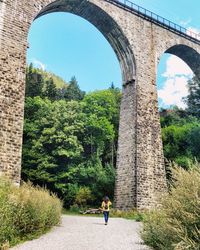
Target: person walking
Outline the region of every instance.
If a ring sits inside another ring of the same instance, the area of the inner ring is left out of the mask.
[[[103,212],[105,223],[106,226],[108,223],[109,215],[110,207],[112,204],[107,196],[105,196],[101,205],[102,210]]]

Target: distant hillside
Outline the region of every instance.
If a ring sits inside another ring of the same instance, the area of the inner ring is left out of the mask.
[[[49,80],[47,79],[52,78],[57,88],[64,88],[68,86],[69,84],[59,76],[58,76],[53,73],[45,71],[43,71],[43,74],[45,78],[45,80]]]
[[[58,76],[55,74],[51,72],[44,71],[41,69],[36,69],[37,71],[38,72],[43,76],[45,81],[50,79],[51,77],[53,80],[53,81],[57,88],[64,88],[68,86],[69,84],[59,76]]]

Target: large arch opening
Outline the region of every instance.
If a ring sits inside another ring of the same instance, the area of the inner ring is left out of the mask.
[[[115,86],[121,88],[122,80],[122,76],[118,58],[110,45],[103,35],[90,23],[84,19],[74,14],[63,12],[59,12],[55,13],[50,13],[39,18],[34,21],[29,31],[29,48],[27,54],[27,60],[28,64],[32,63],[36,66],[47,71],[51,71],[64,79],[65,81],[69,82],[72,76],[76,76],[78,82],[81,89],[85,91],[92,91],[108,88],[111,84],[113,82]]]
[[[199,94],[199,69],[200,57],[199,53],[192,48],[185,45],[176,45],[166,50],[165,54],[162,56],[159,64],[157,81],[158,85],[158,97],[160,110],[163,143],[164,151],[164,156],[168,167],[168,162],[175,162],[180,166],[187,169],[197,160],[200,161],[200,157],[198,150],[200,144],[198,139],[200,122],[199,117],[199,102],[200,98]]]
[[[79,16],[85,19],[95,26],[104,36],[108,41],[111,46],[115,52],[118,59],[121,67],[123,83],[126,84],[126,83],[135,79],[136,69],[135,61],[134,57],[133,52],[128,41],[128,40],[117,23],[113,19],[111,16],[96,5],[88,1],[78,0],[71,2],[67,2],[62,0],[58,0],[48,5],[40,11],[40,13],[35,17],[36,19],[43,15],[50,13],[57,12],[68,12]]]
[[[113,195],[107,190],[108,185],[112,185],[113,181],[113,168],[108,166],[106,171],[97,158],[100,156],[105,159],[105,154],[102,156],[101,148],[95,144],[102,144],[101,138],[95,138],[92,133],[100,133],[99,137],[105,137],[105,141],[111,142],[111,154],[114,149],[112,139],[115,132],[112,128],[118,125],[110,122],[110,118],[106,120],[101,113],[105,113],[113,112],[113,122],[117,123],[115,115],[112,109],[113,102],[117,102],[120,97],[120,93],[114,89],[110,88],[110,93],[106,92],[102,93],[94,92],[84,98],[84,103],[72,102],[65,103],[59,102],[55,105],[56,99],[51,102],[42,100],[35,95],[34,100],[28,99],[25,110],[25,127],[24,142],[27,146],[23,148],[23,177],[34,182],[35,175],[36,178],[35,184],[46,185],[51,189],[56,188],[60,196],[65,199],[66,206],[72,205],[77,198],[76,194],[83,194],[88,197],[88,201],[92,200],[94,195],[90,187],[88,189],[88,183],[93,183],[94,188],[98,193],[96,201],[104,194]],[[40,12],[36,19],[42,18],[42,16],[56,12],[69,12],[82,17],[94,25],[104,36],[108,41],[114,50],[120,63],[123,81],[124,84],[135,78],[135,68],[134,59],[127,40],[118,26],[107,14],[91,3],[85,3],[78,7],[71,3],[68,5],[63,1],[58,1],[49,5]],[[38,79],[40,73],[29,67],[28,71],[29,73],[28,78],[31,77]],[[96,151],[85,167],[86,154]],[[34,123],[33,127],[37,132],[30,131],[30,121]],[[60,175],[56,177],[59,182],[55,184],[53,178],[60,171]],[[75,157],[74,164],[69,164],[69,159]],[[81,124],[81,119],[82,115],[86,121],[86,124]],[[88,132],[88,138],[84,138],[83,131]],[[104,182],[107,182],[107,186],[103,187],[98,186]],[[61,125],[54,126],[61,117]],[[28,161],[24,160],[26,154],[31,158]],[[78,179],[77,183],[70,182],[73,178]],[[81,137],[84,142],[84,146],[80,144]],[[47,157],[46,153],[51,147],[50,153]],[[82,180],[78,176],[79,172],[83,176]],[[110,148],[104,148],[104,151],[110,151]],[[96,108],[97,114],[92,114]],[[41,131],[42,135],[37,137]],[[86,114],[91,116],[86,118]],[[71,127],[70,131],[66,127]],[[40,117],[41,113],[45,116]],[[113,163],[113,154],[111,158]],[[72,113],[73,117],[69,118]],[[97,150],[93,149],[97,146]],[[79,136],[77,131],[80,131]],[[34,140],[34,145],[31,144]],[[56,154],[57,160],[54,157]],[[91,106],[95,103],[94,107]]]

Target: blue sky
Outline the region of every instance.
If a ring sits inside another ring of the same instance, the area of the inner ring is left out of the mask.
[[[36,67],[41,67],[62,77],[64,80],[69,81],[72,76],[76,76],[80,87],[86,91],[91,91],[97,89],[104,89],[109,87],[112,82],[118,87],[121,87],[121,72],[119,63],[114,52],[108,42],[98,30],[89,22],[77,16],[67,13],[54,13],[43,16],[34,21],[29,32],[29,43],[30,47],[27,53],[27,63],[33,62]],[[185,106],[181,100],[182,96],[187,95],[187,79],[192,76],[191,72],[183,62],[174,57],[168,55],[164,55],[159,65],[157,82],[159,101],[159,105],[165,107],[172,105],[177,105],[184,108]],[[134,0],[133,2],[154,12],[186,28],[200,30],[200,21],[199,16],[200,4],[199,0],[142,0]]]

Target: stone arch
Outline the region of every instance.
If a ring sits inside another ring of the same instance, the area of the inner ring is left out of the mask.
[[[89,1],[80,0],[68,1],[61,0],[57,0],[47,4],[47,5],[40,10],[33,19],[34,20],[46,14],[57,12],[68,12],[79,16],[85,19],[95,26],[104,36],[108,41],[111,46],[115,52],[120,64],[122,74],[123,84],[130,82],[134,79],[135,80],[136,71],[135,60],[131,47],[127,38],[123,33],[120,27],[112,17],[102,9],[100,7]]]
[[[0,131],[4,136],[0,141],[0,171],[10,175],[17,184],[20,180],[21,154],[23,123],[23,112],[26,57],[28,30],[34,19],[46,14],[58,11],[69,12],[84,18],[95,26],[106,38],[114,50],[121,66],[123,79],[123,94],[121,106],[118,150],[117,185],[115,194],[116,196],[116,208],[129,209],[135,208],[144,209],[153,207],[156,203],[156,194],[166,192],[166,182],[160,132],[160,123],[157,105],[157,98],[155,85],[156,67],[159,51],[172,47],[176,43],[184,43],[189,44],[198,49],[195,43],[189,42],[183,38],[163,28],[152,23],[145,19],[130,12],[116,1],[104,0],[12,0],[1,3],[5,6],[5,14],[0,10],[0,63],[2,67],[0,74],[0,88],[2,89],[0,99],[0,122],[6,126],[0,127]]]
[[[178,57],[184,61],[191,69],[198,78],[200,79],[200,54],[194,49],[193,48],[186,45],[180,44],[176,45],[175,45],[167,49],[165,52],[166,53],[172,54]]]

